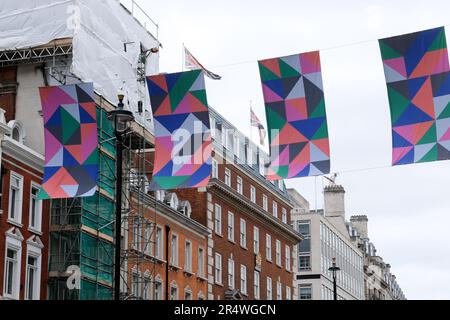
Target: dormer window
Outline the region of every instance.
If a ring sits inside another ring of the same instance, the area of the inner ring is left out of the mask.
[[[8,122],[8,126],[12,129],[11,134],[11,138],[16,141],[22,144],[25,142],[26,134],[25,136],[25,131],[21,122],[16,120],[15,120]]]
[[[178,210],[179,202],[177,195],[174,193],[168,193],[165,198],[165,203],[171,207],[172,208],[176,210]]]
[[[184,200],[186,201],[181,201],[179,206],[178,211],[179,211],[184,215],[190,218],[191,217],[192,209],[190,203],[191,202]]]

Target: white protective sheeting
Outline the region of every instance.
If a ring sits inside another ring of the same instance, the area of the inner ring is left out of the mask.
[[[68,38],[73,38],[73,55],[71,72],[85,82],[94,82],[96,91],[112,103],[117,102],[117,91],[123,91],[126,95],[126,104],[130,110],[137,112],[137,101],[143,101],[147,115],[140,118],[136,112],[137,121],[153,131],[150,114],[150,104],[145,82],[137,82],[137,67],[142,44],[143,49],[150,49],[159,46],[159,42],[126,10],[121,6],[119,0],[29,0],[25,1],[9,0],[0,0],[0,50],[32,47],[45,44],[55,39]],[[146,75],[158,74],[159,54],[152,54],[147,60]],[[125,42],[127,49],[125,53],[124,46]]]

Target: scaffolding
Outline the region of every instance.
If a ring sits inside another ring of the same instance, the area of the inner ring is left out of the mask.
[[[51,201],[49,245],[49,263],[48,298],[52,300],[109,300],[113,298],[115,217],[115,196],[116,140],[112,123],[107,117],[107,113],[116,108],[100,95],[96,95],[99,149],[99,175],[97,192],[94,196],[85,198],[61,199]],[[152,172],[153,165],[149,155],[154,146],[154,136],[144,127],[134,121],[124,141],[123,203],[121,238],[123,248],[121,256],[122,268],[121,299],[134,300],[155,297],[150,288],[155,288],[155,267],[158,262],[153,257],[157,216],[157,202],[148,189],[148,181]],[[45,63],[48,76],[65,85],[67,77],[74,77],[67,62],[72,58],[73,51],[72,38],[53,41],[43,46],[29,48],[0,51],[0,67],[39,63]],[[79,278],[79,286],[70,286],[74,276]],[[146,66],[143,58],[142,67]]]
[[[49,269],[49,298],[58,300],[62,299],[77,300],[108,300],[113,298],[114,243],[115,187],[115,145],[116,141],[111,121],[107,119],[107,110],[101,104],[97,106],[99,146],[99,171],[98,190],[94,197],[52,200],[51,215]],[[122,220],[122,247],[121,300],[150,299],[153,295],[151,291],[154,287],[156,262],[153,257],[153,253],[156,225],[156,201],[148,202],[148,181],[151,174],[153,165],[148,156],[148,150],[154,147],[147,130],[139,125],[135,124],[124,140],[124,156]],[[80,270],[81,281],[79,289],[71,289],[66,285],[71,275],[70,271],[74,266]]]

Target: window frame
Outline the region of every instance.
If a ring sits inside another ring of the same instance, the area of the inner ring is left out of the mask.
[[[273,285],[272,279],[271,277],[267,277],[266,280],[266,296],[267,300],[273,300],[273,288],[272,283]]]
[[[246,295],[248,294],[247,272],[247,268],[246,266],[241,264],[240,269],[240,280],[241,278],[240,285],[241,294]]]
[[[247,223],[245,219],[241,218],[240,219],[240,236],[239,240],[240,245],[242,248],[247,249]]]
[[[197,260],[197,273],[198,277],[203,278],[205,278],[205,249],[202,247],[198,247]]]
[[[225,185],[228,185],[226,186],[231,187],[232,181],[232,177],[231,170],[229,168],[225,168],[224,171],[224,181]]]
[[[250,187],[250,200],[251,202],[256,204],[256,189],[252,184]]]
[[[184,257],[185,255],[184,262],[184,270],[189,273],[191,273],[193,272],[192,253],[193,245],[192,241],[188,240],[185,240],[185,248]],[[188,248],[189,246],[189,250]]]
[[[223,285],[223,281],[222,262],[222,256],[220,253],[216,252],[215,254],[214,265],[214,279],[215,283],[219,285]]]
[[[256,226],[254,226],[253,231],[253,244],[254,254],[257,255],[260,251],[260,231],[258,227]]]
[[[260,281],[261,275],[259,271],[255,270],[254,273],[254,297],[257,301],[258,300],[261,298],[260,291],[261,287],[260,285]]]
[[[266,253],[266,260],[270,262],[272,262],[272,238],[270,234],[266,234],[266,250],[265,255]]]
[[[243,195],[243,181],[242,177],[238,176],[237,175],[236,182],[236,191],[241,195]]]
[[[228,240],[234,243],[235,241],[235,214],[230,211],[228,211],[227,232],[227,236]]]
[[[8,212],[8,222],[13,224],[17,224],[22,228],[22,218],[23,200],[24,178],[23,176],[13,171],[10,171],[9,195]],[[17,192],[17,193],[14,206],[13,207],[12,195],[12,191],[13,187]],[[13,178],[18,180],[18,187],[12,185]],[[11,215],[14,208],[14,217]]]
[[[179,237],[177,233],[171,232],[170,241],[170,265],[174,267],[179,267]],[[175,247],[173,241],[173,240],[176,239],[175,243]]]
[[[234,260],[230,257],[228,260],[228,271],[227,284],[230,289],[235,289],[235,264]]]
[[[216,203],[214,207],[215,208],[214,213],[214,231],[217,235],[222,236],[222,207],[218,204]]]
[[[43,201],[38,199],[38,197],[37,197],[41,187],[40,185],[34,182],[31,182],[30,187],[30,196],[29,217],[29,225],[28,229],[31,231],[35,233],[41,234],[42,232],[42,213]],[[35,225],[32,225],[33,200],[34,198],[35,202],[35,206],[37,210],[36,209],[35,216]],[[33,195],[33,189],[37,191],[35,195]]]

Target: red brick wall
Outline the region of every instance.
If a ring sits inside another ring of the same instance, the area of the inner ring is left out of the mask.
[[[5,115],[7,123],[11,120],[15,119],[16,90],[15,86],[17,82],[17,67],[13,66],[15,67],[10,67],[0,68],[0,84],[7,89],[2,90],[0,88],[0,107],[6,111]]]
[[[24,177],[23,192],[22,219],[23,227],[19,229],[24,238],[22,245],[21,267],[20,288],[20,300],[24,299],[25,293],[26,263],[27,245],[26,241],[36,234],[28,230],[29,222],[30,196],[31,181],[41,185],[41,180],[42,174],[31,168],[19,163],[7,155],[3,154],[3,158],[2,165],[5,171],[3,179],[1,207],[4,213],[0,217],[0,262],[0,282],[1,294],[3,294],[5,245],[5,232],[15,226],[8,223],[9,195],[10,171],[14,171]],[[42,235],[38,235],[45,246],[42,250],[41,265],[41,292],[40,294],[41,300],[45,300],[47,296],[48,264],[49,219],[50,209],[50,205],[48,201],[44,201],[42,208]],[[15,165],[11,164],[5,161],[13,162]]]
[[[232,253],[235,266],[235,285],[236,289],[240,289],[240,264],[247,266],[247,285],[248,299],[254,299],[254,292],[253,288],[254,274],[256,264],[253,249],[253,232],[254,226],[259,227],[259,247],[262,258],[262,266],[260,274],[260,295],[261,299],[266,299],[266,277],[271,276],[273,283],[273,296],[275,299],[276,287],[276,282],[279,277],[283,287],[283,300],[285,296],[286,285],[292,286],[293,277],[293,273],[287,271],[285,267],[285,244],[292,246],[294,244],[278,232],[265,225],[253,218],[249,214],[238,210],[233,206],[219,198],[213,196],[212,204],[219,204],[222,209],[222,237],[214,233],[214,252],[222,254],[222,264],[223,286],[213,285],[213,293],[216,299],[219,295],[222,300],[225,293],[228,289],[228,261]],[[242,248],[239,243],[240,237],[240,218],[246,220],[247,249]],[[229,211],[234,214],[234,235],[235,243],[229,242],[227,232]],[[266,234],[270,234],[272,238],[272,262],[266,261]],[[275,245],[275,240],[281,240],[281,267],[276,266]],[[291,260],[291,266],[290,270],[292,270],[292,257]]]
[[[169,225],[171,230],[169,234],[169,240],[172,233],[178,235],[178,244],[179,248],[178,255],[178,262],[180,269],[171,268],[169,275],[169,291],[172,281],[176,282],[178,290],[178,299],[184,300],[184,289],[188,286],[191,290],[193,300],[197,300],[198,294],[202,292],[205,300],[207,297],[207,280],[197,277],[198,265],[198,250],[201,246],[204,251],[204,264],[203,269],[205,273],[205,278],[207,278],[207,237],[194,232],[189,228],[175,222],[166,216],[161,214],[155,215],[153,211],[149,210],[144,216],[149,220],[153,221],[162,228],[164,237],[163,254],[166,261],[165,253],[167,241],[166,237],[165,226]],[[155,264],[148,262],[137,265],[141,272],[150,271],[155,278],[158,274],[163,282],[163,291],[165,290],[166,268],[166,264],[162,262]],[[195,275],[189,275],[184,272],[185,258],[185,240],[191,241],[192,255],[192,271]],[[132,268],[137,264],[129,262],[129,283],[131,283]],[[134,235],[132,227],[130,225],[129,240],[131,245]],[[163,292],[163,297],[165,296],[165,292]]]

